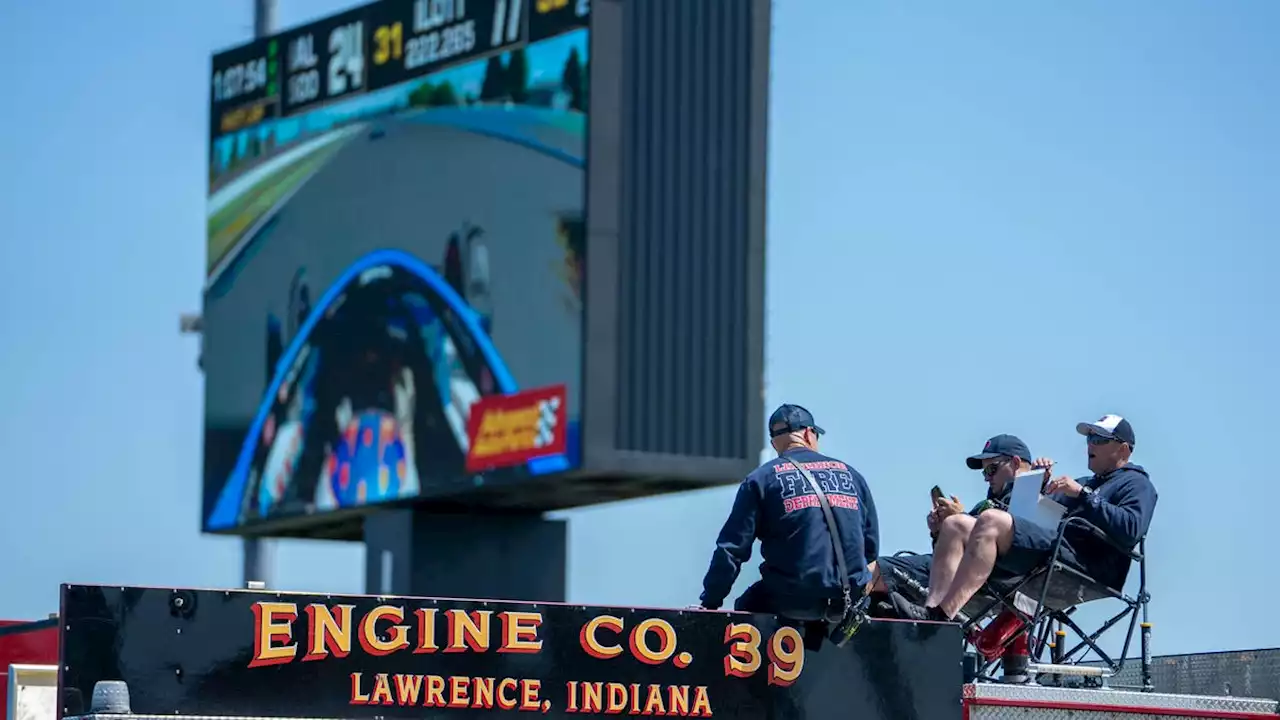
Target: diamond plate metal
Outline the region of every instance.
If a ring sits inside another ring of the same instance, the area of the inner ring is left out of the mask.
[[[1179,716],[1154,712],[1125,713],[1121,714],[1102,709],[1086,710],[1059,708],[1031,708],[996,706],[977,706],[971,708],[968,716],[970,720],[1085,720],[1121,718],[1125,720],[1162,720]]]
[[[963,698],[970,709],[970,719],[1019,717],[1037,720],[1062,720],[1086,717],[1112,717],[1115,713],[1101,706],[1139,710],[1149,709],[1150,713],[1125,713],[1124,717],[1130,720],[1146,717],[1162,717],[1177,716],[1179,712],[1217,713],[1276,717],[1280,710],[1280,704],[1275,700],[1247,698],[1134,692],[1106,689],[1072,689],[1023,685],[1007,685],[992,683],[979,683],[965,686]],[[1021,703],[1038,707],[1015,707]]]

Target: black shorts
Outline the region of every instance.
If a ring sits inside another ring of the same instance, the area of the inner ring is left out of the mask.
[[[906,555],[878,557],[876,561],[883,584],[889,592],[897,592],[907,599],[919,602],[923,602],[927,594],[930,577],[932,558],[931,554]]]
[[[830,602],[825,600],[800,600],[776,594],[766,587],[762,581],[757,581],[748,587],[735,601],[734,610],[745,612],[778,615],[781,625],[788,625],[802,630],[806,649],[816,651],[820,648],[826,633],[826,622],[818,619],[826,614]],[[796,621],[795,617],[803,618]]]
[[[811,616],[821,617],[830,601],[822,598],[798,597],[781,594],[766,586],[763,581],[757,581],[748,587],[737,599],[734,604],[734,610],[745,612],[781,615],[791,617],[807,618]]]
[[[1044,528],[1029,521],[1021,521],[1014,516],[1013,521],[1013,538],[1008,552],[997,558],[992,574],[993,579],[1009,580],[1026,576],[1045,564],[1053,549],[1053,545],[1057,538],[1057,531]],[[1083,567],[1071,546],[1064,541],[1060,551],[1059,558],[1063,563],[1079,569]]]

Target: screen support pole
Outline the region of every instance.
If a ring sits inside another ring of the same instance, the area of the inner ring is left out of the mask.
[[[254,0],[254,28],[255,40],[268,36],[273,33],[276,26],[277,0]]]
[[[267,539],[245,536],[243,540],[242,580],[243,586],[248,587],[250,582],[261,582],[268,588],[273,587],[274,553],[274,544]],[[270,35],[276,27],[276,18],[277,4],[276,0],[252,0],[254,5],[254,38],[262,38]]]

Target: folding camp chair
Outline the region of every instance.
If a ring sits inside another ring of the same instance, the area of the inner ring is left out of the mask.
[[[1154,688],[1151,671],[1150,642],[1151,624],[1148,620],[1149,595],[1146,588],[1145,537],[1134,551],[1117,544],[1098,528],[1079,517],[1070,517],[1062,523],[1050,555],[1041,566],[1024,576],[1010,580],[990,580],[962,611],[969,618],[963,625],[966,636],[982,621],[1003,610],[1014,611],[1022,622],[1022,630],[1030,634],[1031,675],[1080,676],[1089,684],[1096,685],[1121,672],[1141,613],[1141,689],[1148,692]],[[1139,585],[1136,595],[1130,596],[1122,591],[1129,568],[1116,581],[1116,587],[1110,587],[1060,559],[1065,530],[1072,526],[1081,527],[1107,543],[1139,566]],[[1124,607],[1091,633],[1087,633],[1072,617],[1079,605],[1105,599],[1121,602]],[[1098,638],[1126,619],[1128,623],[1124,644],[1117,660],[1098,647]],[[980,664],[975,679],[989,680],[998,659]],[[1080,639],[1071,649],[1065,648],[1066,627]],[[1102,663],[1085,662],[1091,650]],[[1046,648],[1051,651],[1050,663],[1041,662]],[[1004,644],[1007,648],[1019,633],[1014,633]]]

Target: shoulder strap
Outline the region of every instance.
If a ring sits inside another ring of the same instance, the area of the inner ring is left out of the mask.
[[[842,538],[836,519],[826,496],[819,484],[809,471],[795,458],[787,458],[813,489],[818,499],[833,545],[836,563],[842,585],[847,599],[852,596],[852,589],[849,583],[849,574],[844,554]]]

